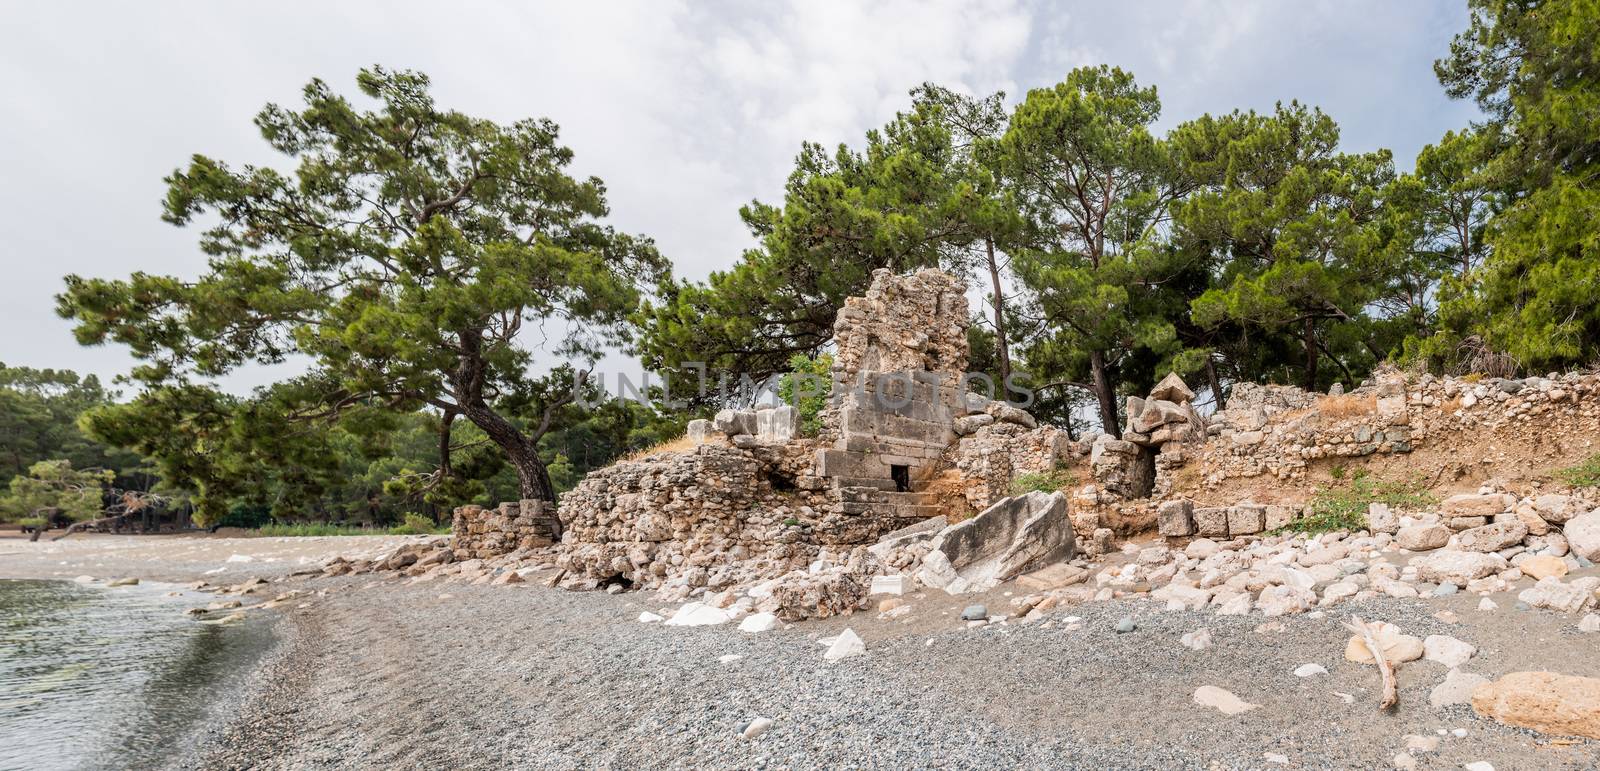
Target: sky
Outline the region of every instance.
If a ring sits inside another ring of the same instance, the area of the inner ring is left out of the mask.
[[[196,277],[206,268],[195,233],[160,221],[163,178],[197,152],[235,164],[284,164],[265,145],[250,120],[269,101],[296,107],[301,87],[315,76],[352,95],[356,71],[373,64],[424,71],[441,106],[505,122],[528,117],[552,118],[576,156],[572,171],[604,179],[617,228],[654,237],[678,275],[696,279],[732,265],[754,242],[738,218],[738,207],[754,199],[776,202],[802,141],[861,144],[863,134],[909,106],[908,90],[927,80],[975,95],[1003,91],[1014,104],[1031,89],[1055,84],[1074,66],[1110,63],[1159,88],[1162,130],[1205,113],[1266,109],[1292,99],[1320,107],[1340,123],[1345,151],[1390,148],[1403,171],[1423,146],[1476,118],[1475,107],[1446,98],[1431,69],[1466,21],[1465,2],[1142,0],[1122,3],[930,0],[723,2],[490,3],[486,2],[61,2],[0,4],[0,363],[90,371],[107,380],[130,369],[132,358],[119,346],[81,347],[52,309],[65,274],[121,278],[135,271]],[[221,383],[237,393],[284,376],[293,366],[248,368]],[[627,359],[614,356],[601,366],[627,369]]]

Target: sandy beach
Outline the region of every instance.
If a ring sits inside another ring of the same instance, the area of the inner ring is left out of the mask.
[[[1118,600],[1064,608],[1041,622],[966,628],[958,614],[973,601],[1003,609],[1008,592],[956,598],[937,593],[907,595],[916,611],[896,620],[866,612],[745,635],[732,626],[676,628],[638,622],[640,612],[665,610],[646,593],[571,593],[536,585],[485,586],[410,581],[392,574],[331,578],[292,576],[296,569],[336,554],[383,551],[405,538],[244,538],[87,536],[47,545],[0,541],[6,575],[64,578],[87,575],[227,582],[262,576],[274,591],[303,589],[310,601],[252,614],[248,623],[268,626],[277,643],[254,671],[171,765],[175,768],[616,768],[1015,767],[1038,768],[1385,768],[1409,743],[1438,746],[1415,754],[1425,770],[1485,761],[1500,769],[1593,769],[1600,743],[1539,735],[1477,718],[1466,705],[1432,708],[1428,696],[1449,670],[1422,659],[1399,667],[1400,709],[1377,712],[1377,674],[1342,657],[1348,634],[1338,623],[1352,613],[1397,624],[1410,635],[1453,635],[1479,649],[1465,669],[1492,678],[1509,671],[1539,669],[1591,676],[1600,673],[1600,649],[1565,614],[1515,610],[1508,596],[1496,612],[1478,611],[1476,595],[1341,605],[1336,613],[1268,619],[1170,611],[1150,600]],[[849,627],[866,641],[867,655],[828,664],[818,641]],[[1223,688],[1257,707],[1233,716],[1193,702],[1192,693],[1206,685]],[[1198,652],[1178,644],[1182,634],[1208,628],[1214,645]],[[741,728],[759,716],[774,724],[754,740],[741,737]],[[1298,678],[1294,670],[1312,662],[1328,673]],[[1113,629],[1130,616],[1138,628],[1123,635]]]

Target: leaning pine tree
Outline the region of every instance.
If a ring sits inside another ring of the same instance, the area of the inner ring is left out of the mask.
[[[626,334],[625,321],[638,305],[641,288],[663,279],[665,265],[648,239],[626,236],[599,222],[607,213],[602,181],[574,179],[565,172],[573,153],[558,143],[557,126],[545,119],[503,125],[435,107],[424,74],[373,68],[359,73],[359,90],[379,103],[376,110],[361,110],[317,79],[306,86],[300,112],[269,104],[254,121],[272,148],[296,161],[292,173],[249,166],[235,169],[202,155],[169,177],[164,219],[174,224],[209,223],[199,242],[210,258],[208,271],[196,281],[137,273],[122,281],[69,276],[57,310],[77,323],[76,335],[82,343],[124,342],[143,363],[133,374],[151,390],[182,388],[192,377],[216,377],[251,362],[276,363],[293,354],[308,359],[318,390],[299,414],[333,418],[350,405],[398,410],[437,409],[448,423],[459,416],[480,427],[516,468],[523,497],[553,500],[553,490],[537,445],[561,399],[527,419],[496,408],[497,397],[525,381],[534,353],[519,340],[525,325],[541,328],[532,336],[562,339],[548,355],[590,358]]]

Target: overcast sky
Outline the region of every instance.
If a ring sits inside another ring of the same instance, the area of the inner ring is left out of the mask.
[[[556,120],[576,154],[575,171],[606,180],[615,225],[654,237],[680,274],[694,278],[730,266],[751,242],[736,213],[750,199],[776,200],[801,141],[852,142],[908,105],[907,90],[926,80],[978,94],[1003,89],[1014,103],[1029,89],[1054,84],[1074,65],[1106,63],[1121,66],[1160,90],[1163,129],[1206,112],[1267,108],[1291,98],[1322,107],[1339,122],[1348,151],[1389,147],[1405,170],[1421,147],[1475,117],[1472,106],[1445,98],[1430,67],[1466,22],[1464,2],[1335,1],[1331,2],[998,2],[918,1],[741,3],[175,2],[9,2],[0,11],[0,300],[0,362],[117,375],[132,361],[118,347],[83,349],[51,310],[64,273],[121,277],[135,270],[193,277],[205,267],[192,233],[159,221],[162,178],[197,152],[233,162],[274,163],[250,120],[267,101],[296,105],[300,88],[314,75],[351,94],[356,70],[372,63],[427,72],[441,105],[505,122],[538,115]],[[225,383],[235,391],[266,381],[276,373],[251,370]]]

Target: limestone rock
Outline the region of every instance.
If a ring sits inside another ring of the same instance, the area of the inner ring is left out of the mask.
[[[995,419],[992,415],[982,413],[958,418],[953,421],[952,427],[956,434],[963,436],[974,434],[980,429],[995,423]]]
[[[1462,494],[1446,498],[1440,505],[1440,513],[1448,518],[1477,517],[1491,518],[1500,513],[1511,509],[1515,502],[1511,496],[1498,493],[1493,494]]]
[[[1520,543],[1528,534],[1528,528],[1520,520],[1510,519],[1463,531],[1457,535],[1457,546],[1464,550],[1486,553],[1498,551]]]
[[[1581,612],[1593,607],[1596,601],[1593,590],[1573,584],[1564,584],[1556,577],[1546,577],[1539,580],[1534,586],[1519,593],[1518,599],[1534,607],[1572,613]]]
[[[1201,629],[1184,634],[1180,639],[1180,644],[1184,647],[1196,651],[1202,651],[1212,646],[1212,638],[1208,629]]]
[[[1430,705],[1437,709],[1459,704],[1470,704],[1474,690],[1479,686],[1489,682],[1487,678],[1457,669],[1451,669],[1442,682],[1431,690],[1429,698]]]
[[[1569,569],[1565,561],[1558,557],[1546,555],[1538,555],[1525,559],[1517,567],[1526,575],[1538,581],[1548,577],[1559,579],[1567,574]]]
[[[1013,405],[1000,401],[993,401],[986,406],[985,412],[999,422],[1016,424],[1028,429],[1032,429],[1037,427],[1036,419],[1027,411]]]
[[[1452,533],[1446,526],[1434,524],[1432,525],[1414,525],[1400,528],[1396,534],[1395,542],[1399,547],[1413,551],[1427,551],[1441,548],[1447,544]]]
[[[1197,531],[1201,536],[1217,538],[1226,538],[1228,534],[1228,517],[1229,509],[1225,507],[1209,507],[1193,509],[1193,516]]]
[[[829,662],[833,662],[850,657],[864,654],[866,650],[863,640],[851,629],[847,628],[834,639],[823,659]]]
[[[1367,521],[1369,529],[1376,533],[1386,533],[1395,534],[1400,528],[1400,522],[1398,517],[1387,504],[1379,502],[1369,504],[1367,515]]]
[[[748,615],[740,622],[739,631],[747,633],[758,633],[770,630],[777,624],[777,618],[775,614],[764,612]]]
[[[1182,537],[1192,535],[1194,531],[1193,510],[1193,502],[1186,499],[1163,501],[1157,508],[1157,521],[1159,534],[1168,537]]]
[[[1548,523],[1557,524],[1564,523],[1588,510],[1583,500],[1573,496],[1554,494],[1544,494],[1535,497],[1532,502],[1535,512]]]
[[[1423,640],[1424,650],[1424,656],[1427,660],[1436,662],[1453,669],[1466,663],[1476,652],[1475,646],[1455,638],[1445,635],[1431,635]]]
[[[1294,614],[1310,610],[1316,607],[1317,601],[1316,595],[1310,589],[1287,585],[1265,587],[1256,601],[1256,606],[1266,616],[1277,616]]]
[[[702,626],[723,624],[731,620],[731,616],[724,610],[698,602],[691,602],[680,607],[672,616],[663,623],[667,626]]]
[[[1170,372],[1150,391],[1149,400],[1161,400],[1181,404],[1189,403],[1196,395],[1175,372]]]
[[[919,577],[928,586],[945,589],[952,594],[986,589],[1024,573],[1070,559],[1075,555],[1075,535],[1068,516],[1068,501],[1064,493],[1031,492],[1000,501],[975,517],[948,527],[936,536],[924,561],[924,568]]]
[[[846,573],[814,574],[804,571],[794,571],[780,578],[772,590],[770,610],[783,620],[792,622],[812,618],[824,618],[852,612],[865,606],[867,599],[867,586],[858,577]]]
[[[1017,580],[1018,586],[1035,591],[1048,591],[1062,588],[1084,581],[1088,576],[1088,570],[1063,562],[1020,576]]]
[[[1506,567],[1505,559],[1495,554],[1450,550],[1434,551],[1417,558],[1410,564],[1417,568],[1418,576],[1424,581],[1435,583],[1449,583],[1463,585],[1472,580],[1498,572]]]
[[[1199,687],[1193,694],[1193,700],[1195,704],[1216,709],[1227,715],[1236,715],[1257,708],[1259,705],[1246,702],[1227,690],[1217,687],[1208,685]]]
[[[1600,508],[1587,513],[1576,516],[1566,522],[1563,531],[1571,552],[1593,562],[1600,562]]]
[[[1473,691],[1471,703],[1477,713],[1503,724],[1530,729],[1548,734],[1571,735],[1600,739],[1600,678],[1568,676],[1550,672],[1531,671],[1511,673],[1493,682],[1479,686]]]

